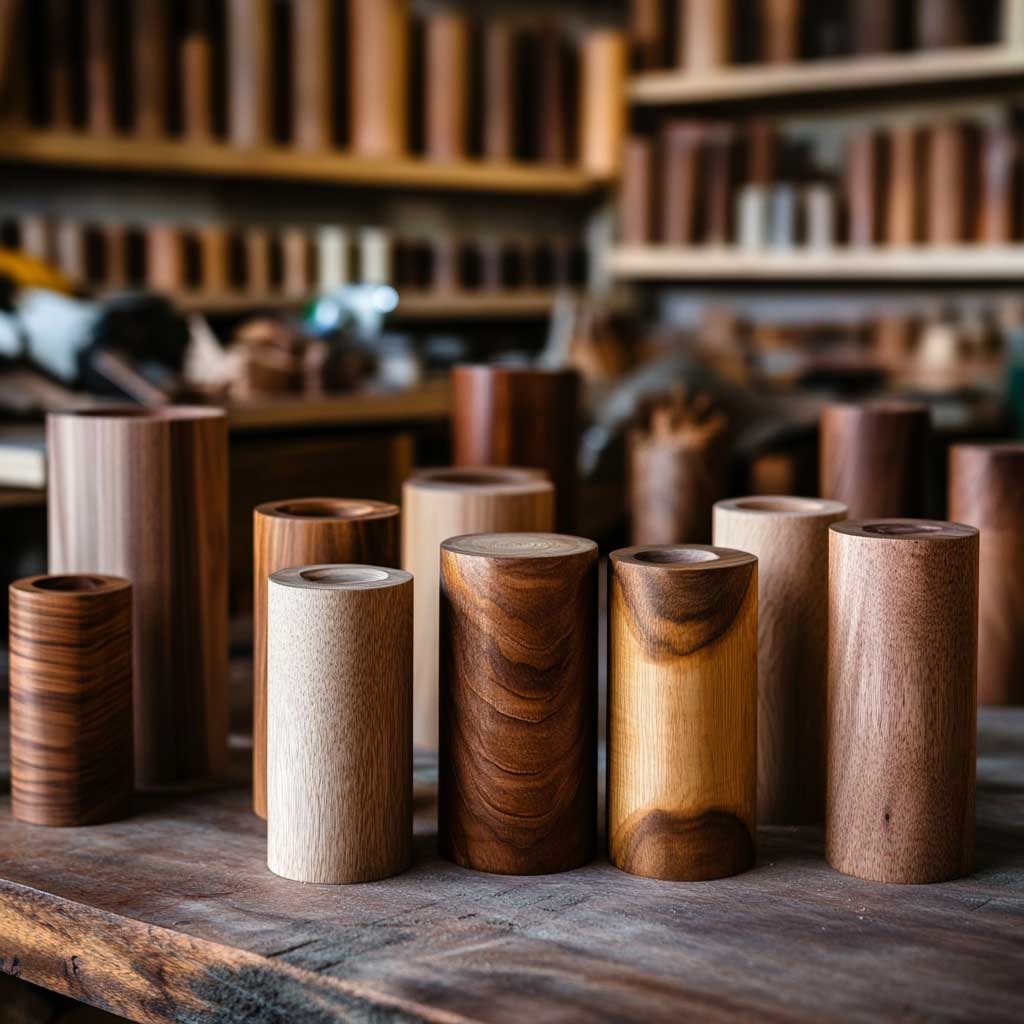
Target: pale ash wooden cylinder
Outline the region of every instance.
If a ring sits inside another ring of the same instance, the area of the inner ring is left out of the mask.
[[[846,506],[839,502],[786,496],[758,496],[719,501],[714,507],[713,544],[749,552],[758,558],[758,712],[757,735],[758,822],[765,824],[816,824],[824,819],[825,773],[825,721],[827,678],[828,533],[830,524],[846,519]]]
[[[378,880],[406,870],[412,859],[412,576],[401,570],[358,565],[322,565],[282,570],[268,577],[268,868],[278,875],[309,883],[352,883]]]
[[[554,489],[540,471],[505,467],[464,468],[422,470],[404,482],[402,504],[402,566],[415,577],[414,743],[429,749],[438,749],[438,609],[440,578],[440,544],[453,536],[476,533],[529,531],[546,532],[554,529]]]
[[[609,594],[608,796],[607,803],[609,857],[616,866],[633,874],[669,880],[705,880],[736,874],[752,866],[755,860],[758,560],[750,553],[701,545],[622,548],[610,555]]]
[[[845,873],[878,882],[919,883],[944,881],[970,873],[974,851],[978,531],[969,526],[923,520],[891,519],[841,523],[830,527],[828,757],[826,852],[830,865]]]

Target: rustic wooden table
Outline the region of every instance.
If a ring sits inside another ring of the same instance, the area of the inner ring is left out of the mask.
[[[834,873],[823,861],[820,831],[809,829],[762,829],[757,868],[734,878],[704,883],[664,883],[622,875],[602,859],[576,872],[533,878],[481,875],[440,861],[435,854],[433,764],[417,764],[417,854],[412,871],[386,882],[347,887],[303,885],[271,876],[265,866],[264,824],[249,813],[248,788],[138,800],[136,817],[120,823],[80,830],[45,829],[16,824],[4,796],[0,813],[0,969],[140,1021],[235,1022],[314,1022],[344,1020],[500,1021],[504,1022],[737,1020],[1024,1020],[1024,713],[1023,709],[982,712],[980,734],[977,871],[965,881],[929,886],[872,885]]]

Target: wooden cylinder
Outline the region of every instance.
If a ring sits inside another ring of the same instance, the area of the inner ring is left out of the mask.
[[[972,150],[969,125],[959,121],[948,121],[930,125],[927,137],[927,170],[928,192],[927,196],[926,241],[934,245],[956,245],[966,241],[968,212],[974,205],[974,196],[969,194],[967,183],[970,178]]]
[[[886,240],[889,245],[902,247],[911,246],[921,241],[923,233],[924,193],[921,184],[924,174],[924,136],[918,124],[897,124],[889,131],[888,188],[886,214]]]
[[[824,406],[820,423],[820,484],[822,497],[844,502],[851,518],[921,515],[927,504],[927,469],[930,435],[930,416],[927,406],[906,402],[873,401],[860,404],[834,403]]]
[[[293,34],[292,38],[294,87],[292,100],[293,112],[292,120],[294,145],[301,150],[317,152],[330,149],[333,139],[332,77],[332,31],[333,7],[332,0],[292,0]]]
[[[761,13],[763,29],[763,59],[769,63],[785,63],[795,61],[799,56],[802,0],[762,0]],[[720,3],[721,7],[729,5]]]
[[[978,700],[983,705],[1024,705],[1024,442],[1001,443],[953,445],[950,450],[949,477],[949,515],[952,520],[974,526],[980,530]]]
[[[227,603],[228,462],[226,417],[222,409],[171,406],[156,410],[99,408],[49,415],[47,425],[48,468],[49,566],[50,573],[110,573],[133,581],[133,692],[136,784],[149,787],[224,775],[227,755],[228,683]]]
[[[825,775],[825,721],[827,671],[828,530],[831,523],[846,519],[846,507],[838,502],[782,496],[759,496],[720,501],[714,506],[714,545],[750,552],[758,558],[758,644],[757,803],[759,823],[788,825],[821,823],[824,819]]]
[[[640,136],[632,136],[625,142],[620,192],[620,232],[623,243],[627,245],[644,245],[653,241],[653,148],[650,139]]]
[[[165,223],[152,223],[145,230],[145,241],[146,284],[151,290],[171,295],[176,295],[184,290],[185,280],[185,265],[183,241],[180,229],[176,225]]]
[[[708,73],[731,63],[733,43],[733,3],[729,0],[678,0],[680,30],[677,63],[688,72]]]
[[[282,294],[300,301],[309,297],[312,288],[311,243],[308,233],[301,227],[285,227],[280,234],[282,261]]]
[[[412,858],[412,751],[411,736],[413,583],[410,574],[397,569],[351,564],[330,564],[283,569],[268,579],[268,868],[280,876],[311,883],[356,883],[382,879],[406,870]]]
[[[249,227],[244,231],[243,238],[246,272],[246,291],[249,295],[266,297],[270,292],[271,280],[270,236],[267,229],[259,227]]]
[[[707,130],[706,125],[691,121],[669,121],[663,129],[661,139],[661,241],[669,245],[685,246],[696,242],[696,227],[698,216],[698,187],[700,179],[701,144]]]
[[[225,0],[226,51],[227,131],[231,144],[247,147],[268,144],[272,135],[271,86],[271,0]]]
[[[208,0],[186,0],[186,27],[181,46],[182,117],[184,137],[190,142],[204,143],[211,140],[213,133],[213,51],[210,33],[210,19],[211,13]]]
[[[34,576],[10,585],[10,678],[12,810],[17,819],[41,826],[82,826],[113,820],[128,814],[132,785],[132,589],[128,580],[106,576]]]
[[[351,61],[351,143],[354,152],[362,156],[393,157],[404,155],[407,146],[408,104],[408,0],[350,0],[349,49]]]
[[[168,131],[168,84],[170,80],[170,70],[168,58],[168,42],[171,30],[169,11],[165,0],[149,0],[131,5],[132,29],[132,58],[134,97],[134,132],[136,136],[153,139],[165,136]]]
[[[610,555],[609,590],[608,761],[607,801],[609,857],[616,866],[633,874],[669,880],[705,880],[733,875],[752,866],[755,860],[758,559],[745,552],[699,545],[624,548]]]
[[[514,157],[516,132],[515,37],[512,27],[505,21],[490,18],[483,28],[484,63],[483,96],[484,117],[483,122],[483,154],[485,159],[501,162],[511,161]]]
[[[441,161],[451,161],[464,158],[467,150],[470,94],[469,79],[469,27],[465,16],[453,10],[439,10],[427,16],[425,31],[425,89],[426,93],[425,122],[425,151],[428,158]]]
[[[596,838],[597,766],[597,547],[593,541],[563,535],[539,533],[490,534],[449,538],[441,546],[441,726],[439,768],[438,836],[440,853],[464,867],[504,874],[545,874],[577,868],[594,858]]]
[[[391,568],[399,565],[399,508],[393,504],[362,499],[306,498],[271,502],[259,505],[254,509],[253,586],[253,800],[255,813],[261,817],[267,816],[267,739],[267,688],[266,665],[267,635],[267,577],[279,570],[316,563],[360,563]]]
[[[415,575],[415,597],[414,743],[429,749],[438,749],[438,622],[439,546],[450,537],[466,533],[517,531],[547,531],[554,527],[554,493],[552,485],[539,471],[510,468],[481,467],[468,470],[454,467],[420,471],[403,483],[402,566]]]
[[[626,128],[626,75],[628,59],[627,44],[623,33],[615,29],[599,28],[588,31],[581,44],[580,61],[580,91],[579,162],[584,170],[598,177],[611,177],[617,173],[620,165],[622,144]]]
[[[200,281],[200,290],[209,294],[223,294],[230,290],[229,258],[229,236],[227,227],[223,223],[213,222],[200,226],[197,230],[201,266]]]
[[[850,245],[857,247],[872,247],[882,239],[882,137],[873,129],[860,129],[851,133],[846,147],[845,172],[845,187],[848,217],[848,236]]]
[[[971,872],[974,844],[977,626],[979,533],[973,527],[925,520],[873,519],[830,527],[828,757],[826,853],[830,865],[845,873],[878,882],[923,883],[950,880]]]
[[[853,52],[857,54],[880,53],[895,49],[898,12],[897,5],[889,3],[870,3],[856,2],[847,6],[847,12],[850,23],[850,42]]]

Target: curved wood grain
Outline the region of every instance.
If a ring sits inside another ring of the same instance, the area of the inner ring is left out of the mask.
[[[609,596],[608,801],[609,858],[617,867],[633,874],[668,880],[707,880],[735,874],[752,866],[755,860],[756,784],[758,558],[746,552],[700,545],[621,548],[610,555]]]
[[[830,529],[828,756],[826,856],[835,869],[872,881],[914,883],[944,881],[970,873],[974,849],[977,622],[979,537],[974,527],[925,520],[885,519],[834,524]]]
[[[379,501],[322,497],[284,500],[261,504],[254,509],[253,580],[253,715],[253,801],[255,814],[266,818],[266,639],[267,577],[281,569],[320,563],[358,563],[392,568],[399,566],[399,508],[392,504]]]
[[[128,581],[112,576],[34,576],[10,585],[11,782],[13,816],[38,826],[81,826],[118,819],[128,814],[132,787],[132,587]]]
[[[537,532],[452,537],[441,545],[441,712],[438,839],[442,854],[464,867],[504,874],[544,874],[577,868],[594,857],[596,838],[596,711],[597,546],[591,540]]]

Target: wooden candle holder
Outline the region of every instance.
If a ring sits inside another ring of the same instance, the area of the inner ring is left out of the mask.
[[[108,576],[36,576],[17,581],[10,586],[11,783],[13,814],[17,819],[41,826],[82,826],[113,820],[128,814],[132,787],[132,585],[126,580]]]
[[[755,861],[757,682],[757,559],[749,553],[700,545],[625,548],[611,554],[609,581],[608,810],[609,857],[617,867],[633,874],[669,880],[704,880],[728,876],[748,869]]]
[[[714,507],[714,545],[750,552],[758,558],[758,685],[757,764],[758,822],[765,824],[814,824],[824,820],[825,772],[825,723],[827,668],[828,530],[831,523],[846,519],[846,507],[838,502],[784,496],[760,496],[719,501]]]
[[[307,883],[350,883],[371,881],[397,874],[409,866],[412,854],[412,576],[398,569],[346,564],[294,567],[271,574],[268,583],[268,866],[275,874]]]
[[[450,538],[441,545],[441,716],[438,837],[441,854],[467,868],[505,874],[545,874],[577,868],[594,857],[596,837],[597,641],[597,547],[591,540],[545,533],[491,534]]]
[[[47,422],[49,570],[56,574],[109,573],[132,580],[134,632],[133,692],[136,784],[147,787],[224,775],[227,755],[228,683],[227,603],[228,463],[226,416],[221,409],[171,406],[156,410],[99,408],[50,415]]]
[[[944,881],[970,873],[974,846],[977,623],[979,534],[973,527],[924,520],[875,519],[832,525],[829,533],[829,668],[826,856],[836,870],[873,881],[911,883]]]

